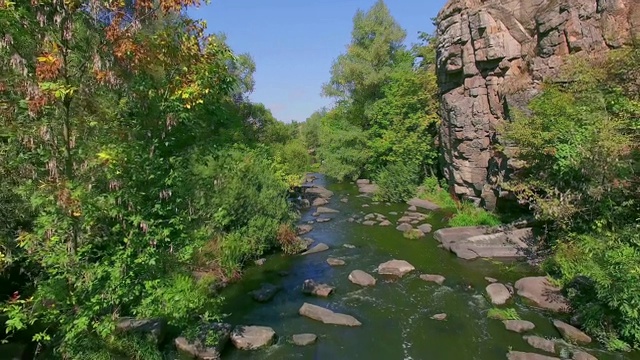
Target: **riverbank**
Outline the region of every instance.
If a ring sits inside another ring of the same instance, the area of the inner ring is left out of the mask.
[[[223,311],[230,315],[225,321],[235,325],[255,325],[271,327],[277,335],[273,345],[257,351],[238,350],[229,343],[223,354],[223,359],[442,359],[504,359],[509,350],[528,352],[546,353],[532,347],[520,334],[506,330],[502,321],[487,318],[492,308],[515,309],[520,318],[532,322],[536,328],[528,334],[560,339],[561,335],[551,322],[556,316],[530,306],[520,297],[512,296],[504,306],[492,306],[485,289],[489,283],[485,278],[494,278],[508,286],[525,276],[538,275],[535,269],[521,263],[508,261],[501,262],[479,259],[467,262],[440,248],[432,232],[420,239],[407,239],[395,228],[395,224],[408,208],[408,204],[393,204],[377,203],[359,193],[355,185],[346,183],[331,183],[320,177],[315,183],[325,186],[335,193],[326,206],[340,212],[321,216],[333,219],[317,224],[314,207],[302,215],[301,225],[313,221],[313,230],[303,236],[327,245],[330,249],[315,254],[291,256],[276,254],[267,257],[263,265],[249,267],[241,280],[221,291],[226,300]],[[306,302],[352,316],[363,324],[355,328],[324,324],[299,315],[299,309]],[[405,260],[417,268],[401,278],[377,274],[376,267],[392,259]],[[303,294],[303,283],[308,279],[335,287],[334,292],[326,298]],[[380,213],[393,222],[394,226],[370,226],[348,221],[351,216],[364,216],[370,213]],[[256,302],[249,293],[269,282],[281,289],[266,303]],[[351,283],[348,275],[354,270],[363,270],[377,279],[374,287],[364,287]],[[310,333],[319,336],[315,344],[303,347],[292,344],[292,335]],[[443,214],[438,211],[422,211],[435,231],[444,226]],[[600,351],[594,343],[586,348],[600,359],[634,358]],[[419,275],[436,274],[444,276],[443,285],[423,280]],[[329,257],[345,261],[343,266],[331,266],[326,262]],[[434,320],[432,316],[447,313],[446,321]]]

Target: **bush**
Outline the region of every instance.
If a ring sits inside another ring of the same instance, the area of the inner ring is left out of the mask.
[[[638,228],[627,228],[615,233],[608,232],[597,234],[571,234],[556,246],[556,252],[552,264],[556,274],[560,276],[561,284],[565,286],[575,312],[583,323],[584,328],[613,350],[625,349],[631,347],[638,348],[640,344],[640,275],[637,268],[640,263],[640,233]]]
[[[454,199],[451,197],[445,184],[441,184],[441,183],[435,176],[431,176],[424,179],[422,185],[419,189],[418,196],[419,198],[431,201],[436,204],[443,208],[448,209],[455,209],[457,205]]]
[[[403,163],[395,163],[386,166],[379,172],[375,178],[377,184],[379,188],[375,196],[376,200],[382,201],[401,202],[411,199],[414,195],[416,191],[418,179],[418,170]]]
[[[501,224],[499,217],[481,208],[479,208],[468,202],[462,202],[457,211],[449,221],[449,226],[455,227],[468,226],[497,226]]]

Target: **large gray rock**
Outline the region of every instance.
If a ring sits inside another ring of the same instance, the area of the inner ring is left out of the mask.
[[[571,325],[566,323],[559,320],[554,320],[553,324],[558,330],[561,334],[565,340],[579,344],[583,345],[591,343],[592,339],[582,331]]]
[[[175,339],[174,343],[177,349],[187,353],[196,358],[202,360],[219,360],[222,352],[224,348],[229,341],[232,329],[231,325],[222,323],[213,323],[201,330],[195,339],[190,340],[185,337],[181,336]],[[215,334],[215,342],[211,344],[211,334]]]
[[[310,345],[316,342],[317,338],[317,335],[308,333],[303,333],[305,334],[296,334],[292,336],[292,342],[296,345],[301,346],[305,346]]]
[[[302,224],[304,225],[298,225],[297,228],[297,234],[299,235],[303,235],[308,233],[312,231],[313,230],[313,226],[306,224]]]
[[[317,206],[316,213],[321,214],[334,214],[339,212],[339,211],[334,209],[322,206],[318,207]]]
[[[524,241],[533,238],[533,234],[532,229],[528,228],[505,232],[496,232],[492,233],[490,229],[486,227],[470,226],[468,227],[456,227],[437,230],[434,234],[435,239],[442,243],[444,248],[454,253],[460,258],[469,260],[477,258],[517,258],[525,256],[523,250],[529,246]]]
[[[586,352],[582,351],[575,351],[572,356],[572,360],[598,360],[596,357]]]
[[[237,326],[231,334],[231,340],[235,347],[242,350],[252,350],[257,349],[271,345],[275,341],[276,333],[272,328],[263,326]]]
[[[519,333],[521,333],[529,331],[534,329],[535,325],[531,322],[523,320],[503,320],[503,324],[504,324],[506,329],[512,331]]]
[[[329,246],[323,243],[318,243],[301,254],[302,255],[307,255],[321,252],[325,251],[329,249]]]
[[[427,234],[431,232],[432,230],[432,225],[430,224],[421,224],[423,225],[419,225],[417,228],[425,234]]]
[[[406,223],[402,223],[396,227],[396,230],[403,232],[405,232],[409,231],[413,229],[412,225]]]
[[[445,277],[441,275],[429,274],[423,274],[419,277],[423,280],[429,282],[433,282],[439,285],[442,285],[446,279],[445,278]]]
[[[141,334],[148,336],[157,344],[162,342],[166,334],[166,321],[158,318],[146,319],[138,319],[130,317],[123,317],[118,319],[116,325],[116,329],[121,332]]]
[[[420,199],[418,198],[414,198],[410,200],[406,203],[408,204],[415,207],[424,209],[429,210],[438,210],[440,207],[434,203],[427,200]]]
[[[326,262],[331,266],[341,266],[345,265],[345,261],[340,259],[333,258],[329,257],[331,258],[327,258]]]
[[[510,360],[561,360],[560,358],[554,357],[538,354],[525,352],[515,351],[509,351],[507,355],[507,359]]]
[[[328,309],[318,306],[307,303],[304,303],[299,310],[299,314],[306,317],[328,324],[347,326],[360,326],[362,325],[357,319],[352,316],[344,314],[334,312]]]
[[[348,279],[353,283],[362,286],[373,286],[376,284],[376,280],[374,277],[367,273],[361,270],[354,270],[349,274]]]
[[[323,297],[327,297],[332,294],[335,288],[327,284],[317,283],[313,279],[308,279],[304,281],[302,288],[302,292],[309,295],[313,295]]]
[[[401,277],[410,272],[416,268],[405,260],[398,260],[394,259],[381,264],[378,267],[378,273],[382,275],[391,275]]]
[[[502,305],[506,303],[511,297],[511,293],[509,291],[506,286],[500,283],[493,283],[486,286],[486,291],[491,301],[495,305]]]
[[[541,308],[558,312],[567,312],[570,308],[569,304],[565,297],[560,293],[560,289],[554,286],[548,281],[546,277],[526,277],[517,281],[514,286],[517,291],[517,294],[530,300],[535,305]]]
[[[305,192],[310,195],[328,199],[333,196],[333,192],[321,186],[317,185],[314,185],[316,186],[306,188]]]
[[[556,353],[556,341],[550,340],[537,336],[530,335],[526,335],[522,337],[528,344],[537,349],[552,353]]]
[[[444,163],[443,172],[455,195],[475,201],[490,209],[495,208],[500,192],[498,185],[504,182],[518,168],[517,161],[512,161],[514,152],[507,148],[503,151],[493,151],[501,124],[510,117],[510,112],[514,110],[528,111],[527,104],[540,88],[543,81],[560,79],[563,62],[572,54],[605,52],[629,42],[639,33],[638,10],[640,2],[633,0],[587,0],[581,1],[521,0],[449,0],[437,16],[437,49],[436,68],[441,107],[439,142]]]
[[[253,290],[250,294],[255,301],[260,302],[267,302],[271,300],[281,288],[272,284],[268,283],[263,283],[259,289]]]
[[[314,200],[311,205],[311,206],[315,207],[319,207],[328,204],[329,202],[328,200],[324,198],[319,197],[315,199]]]

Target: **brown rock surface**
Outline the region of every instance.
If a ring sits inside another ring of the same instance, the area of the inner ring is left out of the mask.
[[[539,90],[542,80],[555,78],[566,57],[571,54],[601,52],[627,44],[640,33],[640,3],[636,0],[449,0],[437,17],[437,71],[441,100],[441,115],[440,141],[444,163],[444,174],[456,194],[493,209],[500,193],[493,185],[499,183],[517,169],[517,161],[510,161],[508,154],[514,150],[506,147],[504,152],[491,151],[499,141],[496,130],[513,108],[526,110],[527,103]]]

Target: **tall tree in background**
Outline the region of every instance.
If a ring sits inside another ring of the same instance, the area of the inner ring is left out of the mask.
[[[356,124],[367,126],[366,109],[372,102],[382,97],[382,86],[389,77],[398,61],[399,56],[404,50],[403,42],[406,36],[405,32],[391,15],[389,10],[383,1],[379,0],[370,10],[366,11],[359,10],[354,17],[353,21],[352,40],[346,53],[339,56],[332,66],[330,81],[322,87],[324,95],[337,98],[341,102],[350,103],[350,120]]]

